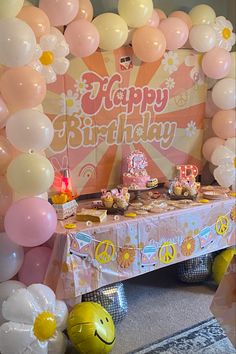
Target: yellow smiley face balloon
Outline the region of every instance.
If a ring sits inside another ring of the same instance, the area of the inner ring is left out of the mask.
[[[112,349],[114,345],[115,341],[115,327],[111,316],[102,306],[97,303],[91,302],[82,302],[73,308],[69,315],[67,329],[68,334],[71,341],[76,350],[81,354],[105,354],[109,353]]]

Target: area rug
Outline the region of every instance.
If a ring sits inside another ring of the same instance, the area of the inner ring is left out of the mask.
[[[236,354],[236,351],[229,340],[226,336],[223,330],[215,319],[211,318],[192,327],[184,330],[175,334],[170,337],[165,338],[150,345],[129,353],[127,354]]]

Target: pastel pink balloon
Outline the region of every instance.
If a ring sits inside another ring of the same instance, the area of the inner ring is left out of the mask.
[[[84,19],[90,22],[92,21],[94,12],[93,9],[93,7],[90,0],[80,0],[79,5],[79,10],[77,16],[73,19],[75,20]]]
[[[38,8],[33,6],[25,6],[27,7],[23,7],[17,17],[27,23],[32,29],[34,33],[37,40],[42,36],[50,33],[50,22],[48,17],[45,12]]]
[[[192,23],[191,17],[186,13],[183,11],[176,11],[172,12],[169,16],[170,17],[175,17],[180,19],[184,21],[188,27],[189,30],[191,28],[193,24]]]
[[[50,248],[46,247],[36,247],[34,248],[29,250],[25,255],[23,264],[18,274],[18,279],[27,286],[38,283],[43,283],[52,252]]]
[[[153,62],[161,58],[165,52],[166,48],[166,42],[165,38],[163,34],[159,29],[151,27],[145,26],[135,30],[133,36],[132,40],[132,44],[133,50],[136,56],[141,60],[145,62]]]
[[[12,190],[8,184],[5,176],[0,176],[0,216],[4,216],[6,212],[12,203],[13,198],[13,194]]]
[[[212,122],[212,126],[213,130],[217,136],[223,139],[225,139],[232,138],[236,136],[236,114],[235,110],[224,110],[217,112],[214,116]]]
[[[0,90],[3,98],[10,107],[14,110],[18,110],[26,108],[32,108],[37,106],[42,103],[45,97],[46,93],[46,83],[44,78],[42,74],[34,70],[33,68],[25,66],[26,67],[12,68],[8,70],[1,76],[0,81]]]
[[[163,20],[167,18],[166,14],[160,9],[155,8],[155,10],[157,13],[159,17],[159,21],[161,22]]]
[[[178,18],[174,17],[169,17],[169,18],[162,20],[159,26],[159,28],[163,33],[166,39],[167,49],[170,50],[175,50],[184,46],[188,39],[189,30],[188,27],[184,21]]]
[[[46,13],[49,18],[52,27],[53,26],[61,26],[66,25],[72,21],[76,16],[78,12],[79,8],[79,0],[40,0],[39,3],[39,7]]]
[[[207,92],[207,97],[205,111],[205,117],[208,118],[213,118],[213,117],[219,110],[219,109],[214,103],[212,99],[212,92],[210,91]]]
[[[45,200],[41,198],[34,197],[19,200],[13,204],[11,206],[8,210],[5,217],[4,224],[6,232],[11,240],[17,244],[27,247],[33,247],[38,246],[42,244],[48,240],[52,236],[56,229],[57,223],[57,218],[55,210],[51,204]]]
[[[204,73],[209,77],[213,79],[221,79],[225,77],[229,74],[231,66],[231,57],[230,53],[223,48],[217,47],[215,47],[208,52],[204,54],[202,61],[202,68]]]
[[[208,139],[207,139],[203,145],[202,149],[202,153],[204,157],[207,161],[211,161],[211,158],[212,154],[217,147],[224,144],[225,140],[222,139],[217,137],[212,137]]]
[[[66,30],[64,35],[66,40],[69,45],[71,54],[77,57],[86,57],[94,53],[97,49],[99,45],[99,33],[97,29],[94,24],[86,20],[83,19],[74,21],[67,26]]]
[[[152,16],[151,17],[148,21],[146,25],[152,27],[154,27],[155,28],[159,26],[160,20],[159,16],[157,12],[158,11],[153,10]]]
[[[6,104],[0,94],[0,129],[1,129],[5,126],[8,116],[9,116],[9,112],[7,107]]]
[[[6,174],[5,173],[6,171],[8,166],[13,158],[13,148],[11,144],[9,142],[4,136],[0,135],[0,175]]]

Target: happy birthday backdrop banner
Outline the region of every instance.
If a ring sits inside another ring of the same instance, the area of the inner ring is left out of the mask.
[[[138,149],[144,152],[149,162],[148,173],[153,177],[158,177],[161,182],[174,177],[176,164],[195,164],[201,171],[201,150],[203,139],[203,122],[205,109],[206,87],[200,65],[201,56],[190,50],[167,51],[162,59],[153,63],[143,63],[133,56],[132,48],[124,47],[113,52],[97,52],[93,55],[82,59],[74,58],[66,75],[59,78],[56,83],[48,86],[48,91],[44,106],[44,111],[53,121],[55,132],[53,143],[47,153],[57,173],[64,168],[70,168],[73,186],[81,194],[98,192],[102,188],[110,188],[122,182],[122,175],[125,157],[134,149]],[[59,183],[59,178],[54,181],[57,188]]]

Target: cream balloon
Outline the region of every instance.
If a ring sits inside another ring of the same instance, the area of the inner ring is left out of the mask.
[[[153,1],[151,0],[119,0],[118,5],[118,12],[120,15],[126,22],[129,27],[138,28],[143,26],[147,24],[148,20],[151,18],[153,11]]]
[[[230,53],[231,57],[231,66],[229,74],[228,73],[227,77],[230,78],[236,79],[236,52],[232,52]]]
[[[207,5],[203,4],[193,7],[192,9],[189,13],[189,15],[192,21],[193,25],[206,24],[211,24],[215,22],[216,16],[214,9]]]
[[[49,118],[44,114],[36,110],[27,109],[21,110],[11,115],[8,119],[6,125],[6,133],[7,137],[11,144],[21,151],[26,152],[31,152],[29,151],[37,152],[45,149],[49,147],[53,139],[54,134],[54,130],[53,125]]]
[[[233,109],[235,108],[236,98],[236,80],[235,80],[231,78],[225,78],[215,83],[217,84],[213,87],[212,94],[212,99],[216,106],[223,110],[228,110]]]
[[[128,27],[126,23],[122,17],[116,14],[110,13],[105,13],[96,17],[92,22],[98,30],[100,38],[99,45],[100,48],[106,50],[114,50],[120,48],[126,41],[128,37]]]
[[[7,180],[12,189],[18,193],[27,196],[33,196],[47,192],[50,187],[53,183],[54,179],[54,171],[53,167],[49,161],[44,157],[38,154],[21,154],[12,161],[8,167],[7,172]]]
[[[24,0],[1,0],[0,3],[0,19],[3,18],[15,17],[20,11],[23,6],[24,2]]]
[[[20,67],[29,64],[32,60],[35,53],[36,47],[36,39],[33,31],[30,26],[23,21],[17,18],[7,18],[0,20],[0,64],[9,67]]]
[[[207,52],[214,48],[215,47],[217,38],[216,37],[216,33],[214,29],[210,25],[206,24],[201,24],[192,27],[189,34],[189,42],[193,49],[194,49],[199,52]]]

